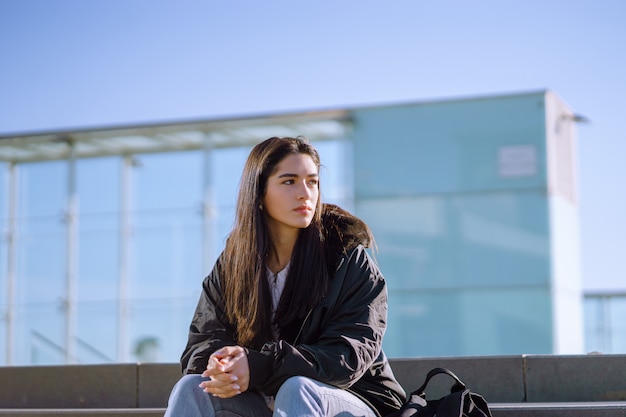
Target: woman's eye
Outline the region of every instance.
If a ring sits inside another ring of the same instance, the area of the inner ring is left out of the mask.
[[[286,180],[282,183],[288,185],[294,184],[294,180],[290,179],[288,180]]]

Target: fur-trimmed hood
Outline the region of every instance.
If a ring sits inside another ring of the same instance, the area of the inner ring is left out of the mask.
[[[375,243],[373,235],[366,223],[362,220],[336,205],[332,204],[323,204],[321,218],[327,257],[329,272],[333,272],[340,258],[345,255],[351,250],[360,245],[366,248],[375,247]]]

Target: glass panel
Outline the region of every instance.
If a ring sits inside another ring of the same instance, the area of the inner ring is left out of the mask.
[[[144,212],[135,219],[133,242],[133,269],[131,291],[131,298],[164,298],[193,294],[197,292],[202,275],[201,266],[202,234],[202,220],[196,208],[192,209],[164,210],[156,212]]]
[[[67,161],[50,161],[52,162],[28,163],[19,165],[19,198],[19,212],[21,217],[54,216],[62,216],[66,207],[67,195]]]
[[[495,355],[510,354],[547,354],[552,352],[551,323],[546,318],[551,316],[550,303],[550,295],[547,289],[519,288],[504,289],[452,290],[434,290],[390,291],[389,302],[388,328],[384,341],[385,352],[391,357]]]
[[[374,232],[380,249],[376,256],[390,289],[390,313],[388,339],[389,353],[397,356],[550,353],[552,348],[551,323],[546,317],[551,317],[549,288],[550,266],[547,214],[541,196],[535,193],[517,191],[480,194],[459,193],[425,197],[362,200],[358,202],[358,212],[368,223]],[[522,335],[531,333],[538,336],[526,341]]]
[[[18,167],[18,210],[16,246],[16,306],[14,358],[15,364],[52,364],[65,362],[65,342],[64,338],[65,316],[63,301],[66,296],[66,224],[64,220],[68,190],[66,161],[21,164]]]
[[[248,155],[252,148],[250,147],[237,147],[235,148],[226,148],[213,150],[213,155],[212,162],[215,166],[212,170],[212,174],[214,178],[215,194],[217,202],[220,207],[232,207],[232,212],[234,213],[241,175]],[[232,217],[229,218],[232,226]],[[222,215],[221,210],[218,214]]]
[[[119,265],[120,177],[121,159],[115,157],[78,160],[77,165],[77,189],[79,197],[79,278],[77,284],[78,293],[75,350],[79,363],[103,363],[115,361],[117,352],[117,308]]]
[[[149,362],[178,362],[185,346],[187,338],[189,326],[197,300],[197,296],[192,297],[184,297],[155,300],[134,300],[131,305],[130,340],[130,357],[132,361]]]
[[[190,153],[140,157],[141,167],[135,171],[136,178],[137,210],[134,214],[133,257],[134,266],[131,294],[130,334],[127,357],[134,361],[147,361],[178,362],[186,341],[188,329],[204,275],[210,271],[201,271],[203,219],[200,212],[203,196],[203,154],[199,152]],[[217,249],[221,251],[224,240],[231,228],[240,174],[250,148],[213,149],[211,173],[214,184],[218,215],[217,222]],[[177,188],[175,195],[169,194],[167,189]],[[169,176],[165,185],[162,178],[165,174]]]
[[[622,319],[626,314],[626,296],[621,295],[603,294],[597,295],[587,296],[584,301],[585,323],[585,347],[587,352],[598,352],[608,354],[622,354],[626,353],[626,324]]]
[[[16,347],[14,351],[14,365],[40,365],[61,364],[65,363],[65,346],[64,325],[65,317],[61,301],[54,302],[30,303],[21,304],[17,310],[16,325]]]
[[[7,304],[8,300],[6,296],[7,283],[8,247],[5,231],[8,230],[8,219],[9,191],[9,164],[0,161],[0,316],[3,319],[0,319],[0,366],[6,365],[7,345],[7,321],[5,318],[7,314]]]
[[[9,163],[0,162],[0,225],[4,227],[0,230],[4,230],[5,221],[8,215],[9,197],[10,180],[9,169]]]
[[[118,336],[117,332],[118,324],[118,301],[109,299],[95,301],[91,300],[79,302],[77,306],[78,313],[77,322],[77,331],[76,350],[80,363],[108,363],[117,361],[117,350]]]
[[[64,218],[67,196],[67,163],[62,161],[33,164],[24,164],[19,166],[18,218],[16,251],[17,255],[17,299],[21,303],[49,301],[57,301],[65,296],[66,246],[66,226]]]
[[[202,199],[202,162],[202,154],[199,150],[191,152],[184,152],[137,156],[137,166],[133,172],[134,178],[134,208],[142,214],[144,210],[149,210],[167,208],[193,207],[198,209]]]
[[[119,268],[119,214],[115,213],[95,214],[82,213],[80,217],[79,244],[79,277],[77,285],[79,301],[91,301],[116,300],[118,296]]]
[[[16,246],[17,261],[16,270],[16,298],[19,303],[54,301],[65,298],[65,284],[67,263],[66,258],[66,236],[65,225],[56,216],[22,219],[19,224]]]
[[[380,251],[377,255],[383,273],[387,278],[391,288],[452,288],[468,286],[513,286],[547,284],[550,276],[550,268],[547,212],[540,196],[532,192],[525,193],[521,192],[513,193],[502,192],[485,194],[465,194],[372,200],[362,200],[358,202],[358,212],[368,223],[374,232]]]
[[[611,298],[611,310],[610,315],[612,328],[611,353],[618,353],[622,354],[626,353],[626,322],[623,317],[626,317],[626,296],[615,296]]]
[[[104,213],[109,214],[118,212],[120,208],[120,179],[121,159],[117,157],[110,157],[106,158],[92,158],[77,161],[77,189],[80,199],[80,214],[100,214]]]
[[[217,240],[214,244],[217,254],[221,253],[224,247],[226,239],[233,226],[235,214],[235,210],[241,175],[247,158],[252,147],[238,147],[234,148],[214,149],[212,161],[213,165],[212,173],[214,180],[215,196],[217,207],[216,231],[215,236]],[[211,271],[203,271],[203,275],[207,274]]]
[[[7,336],[7,332],[6,321],[2,320],[0,323],[0,366],[4,366],[8,365],[7,360],[7,349],[8,345]],[[2,304],[1,311],[5,312],[5,306],[6,305]]]
[[[336,204],[350,211],[354,211],[353,202],[353,172],[352,149],[352,143],[346,140],[315,142],[313,143],[319,153],[322,166],[320,172],[320,182],[323,201]]]
[[[202,278],[202,214],[201,210],[203,187],[203,156],[200,151],[154,155],[143,155],[138,158],[139,166],[133,173],[135,177],[135,203],[132,215],[133,230],[132,243],[132,274],[130,295],[132,299],[154,299],[165,300],[182,296],[196,295]]]
[[[544,187],[546,179],[546,165],[540,162],[528,175],[513,177],[501,175],[498,156],[501,149],[511,146],[521,146],[531,148],[536,161],[545,161],[545,119],[544,92],[522,96],[472,100],[410,104],[405,106],[379,107],[354,110],[355,171],[356,175],[355,185],[358,197],[383,197],[393,195],[405,195],[509,189],[513,188]],[[381,152],[382,148],[394,150]]]
[[[590,297],[585,299],[584,304],[585,332],[585,350],[588,352],[607,352],[608,342],[607,337],[609,329],[606,327],[605,308],[605,299],[600,297]]]

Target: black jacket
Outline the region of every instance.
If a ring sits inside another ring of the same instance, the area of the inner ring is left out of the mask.
[[[367,402],[382,416],[396,410],[405,402],[405,393],[396,380],[382,349],[382,340],[386,329],[387,309],[387,294],[385,281],[380,271],[362,245],[369,244],[366,226],[358,219],[334,206],[326,205],[323,220],[327,236],[327,249],[337,256],[328,260],[335,268],[327,294],[294,331],[281,330],[281,340],[266,343],[260,351],[247,350],[250,373],[250,389],[257,389],[269,395],[275,395],[282,383],[288,378],[295,375],[305,376],[352,392]],[[233,326],[226,318],[220,285],[219,269],[217,265],[203,283],[203,290],[190,327],[188,342],[181,359],[184,373],[203,373],[211,353],[224,346],[237,344],[233,338]]]

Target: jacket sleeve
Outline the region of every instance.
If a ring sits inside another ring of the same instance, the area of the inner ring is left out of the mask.
[[[224,346],[236,344],[233,337],[234,329],[226,317],[225,310],[219,276],[219,260],[210,274],[203,280],[202,291],[190,325],[187,344],[181,358],[182,372],[186,374],[202,373],[206,368],[209,357],[213,352]]]
[[[248,359],[250,367],[250,386],[258,388],[268,394],[274,394],[286,379],[296,375],[305,376],[344,389],[349,388],[368,370],[381,354],[383,336],[386,328],[387,308],[387,294],[384,280],[376,265],[361,245],[353,250],[344,258],[331,281],[330,289],[325,300],[308,315],[301,330],[302,336],[293,345],[283,340],[267,344],[259,351],[248,350]]]

